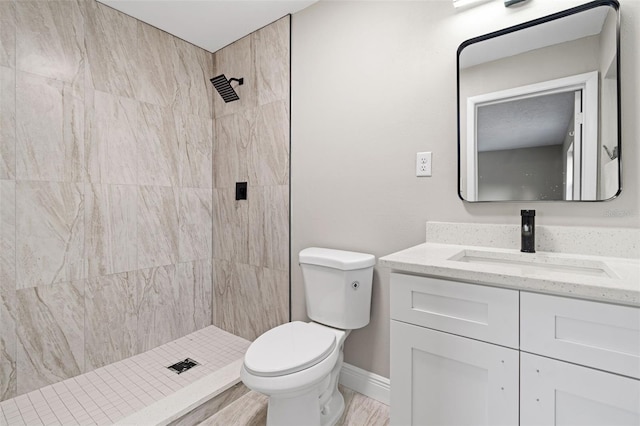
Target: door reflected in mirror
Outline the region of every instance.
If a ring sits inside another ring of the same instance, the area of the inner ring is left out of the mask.
[[[618,3],[611,1],[597,1],[547,17],[466,41],[458,48],[459,160],[459,196],[467,201],[591,201],[611,199],[620,192],[620,158],[609,155],[616,147],[616,153],[620,151],[619,123],[618,34]]]

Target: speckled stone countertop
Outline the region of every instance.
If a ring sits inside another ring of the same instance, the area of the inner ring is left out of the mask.
[[[521,253],[518,248],[484,247],[472,244],[446,244],[438,242],[428,242],[379,258],[379,266],[389,267],[392,271],[433,276],[472,283],[593,300],[640,307],[640,259],[635,258],[562,253],[539,251],[535,253]],[[502,260],[508,258],[509,264]]]

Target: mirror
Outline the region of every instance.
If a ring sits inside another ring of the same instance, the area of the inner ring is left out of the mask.
[[[465,41],[458,48],[458,189],[460,198],[470,202],[493,201],[599,201],[615,198],[621,190],[620,178],[619,57],[619,4],[615,1],[599,0],[516,26]]]

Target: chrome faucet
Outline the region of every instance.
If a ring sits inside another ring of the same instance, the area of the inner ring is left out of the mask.
[[[521,252],[531,253],[535,253],[535,210],[521,210]]]

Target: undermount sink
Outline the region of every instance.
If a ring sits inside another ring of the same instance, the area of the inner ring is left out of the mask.
[[[550,272],[556,272],[612,278],[619,278],[607,266],[604,262],[584,259],[565,257],[559,257],[553,256],[548,253],[542,254],[518,253],[497,252],[493,251],[469,250],[467,249],[460,252],[448,259],[448,260],[468,263],[490,265],[498,265],[502,267],[518,268],[524,274],[532,274]]]

